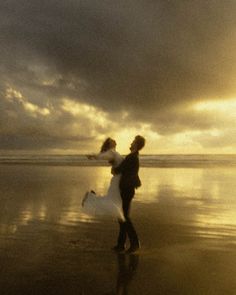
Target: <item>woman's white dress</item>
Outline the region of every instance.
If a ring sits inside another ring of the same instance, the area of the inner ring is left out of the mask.
[[[111,216],[118,219],[125,220],[123,213],[122,206],[122,202],[120,194],[119,184],[121,175],[117,174],[112,177],[110,183],[107,193],[103,196],[98,195],[92,192],[87,192],[84,198],[82,210],[85,214],[93,216]],[[117,167],[123,160],[122,156],[117,152],[113,148],[107,151],[99,154],[94,157],[97,159],[102,159],[111,162],[113,167]]]

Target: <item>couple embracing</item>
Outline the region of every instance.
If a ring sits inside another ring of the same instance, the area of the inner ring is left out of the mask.
[[[113,250],[117,252],[121,252],[125,251],[126,238],[128,236],[130,243],[130,247],[126,252],[131,253],[137,251],[140,247],[138,236],[130,218],[130,205],[135,193],[135,189],[141,186],[141,183],[138,175],[139,167],[139,151],[145,146],[145,140],[142,136],[137,135],[131,144],[130,149],[131,153],[124,158],[116,151],[116,144],[115,140],[108,138],[102,145],[100,153],[96,155],[89,155],[88,159],[101,159],[106,160],[111,164],[113,177],[112,178],[106,196],[99,196],[93,191],[87,192],[82,202],[83,210],[86,213],[94,216],[99,215],[109,215],[118,218],[120,228],[117,243]]]

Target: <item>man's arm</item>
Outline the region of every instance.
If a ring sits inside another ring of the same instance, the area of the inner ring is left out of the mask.
[[[123,174],[124,172],[129,174],[133,174],[137,173],[138,169],[138,159],[135,155],[131,154],[130,153],[118,167],[114,168],[114,173],[117,174]]]
[[[125,171],[127,168],[128,162],[128,158],[126,157],[121,163],[120,165],[112,169],[113,170],[113,174],[122,174],[124,170]]]
[[[125,160],[117,167],[113,167],[112,169],[112,173],[113,175],[117,174],[121,174],[123,172],[125,165]]]

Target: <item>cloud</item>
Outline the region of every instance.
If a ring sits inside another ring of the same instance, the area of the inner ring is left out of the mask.
[[[148,123],[151,131],[163,136],[170,136],[193,130],[208,130],[221,127],[223,116],[216,117],[213,112],[197,111],[193,106],[198,102],[204,100],[225,100],[236,96],[235,82],[236,70],[236,50],[235,1],[223,2],[219,0],[207,1],[138,1],[132,0],[115,2],[109,1],[55,1],[21,1],[12,0],[0,2],[0,33],[1,43],[0,72],[1,110],[2,134],[10,136],[6,131],[10,129],[13,137],[14,131],[26,133],[33,129],[36,135],[42,134],[41,144],[34,141],[29,143],[22,137],[21,146],[42,146],[46,137],[49,146],[59,145],[60,140],[64,145],[66,140],[91,140],[104,135],[111,130],[117,131],[117,125],[135,128]],[[102,114],[101,118],[106,118],[106,128],[90,116],[76,115],[62,107],[66,99],[79,108],[86,105]],[[6,92],[10,87],[19,93],[28,100],[9,102],[5,102]],[[17,146],[16,141],[8,137],[3,140],[5,147]],[[83,126],[76,135],[76,126]],[[89,129],[84,136],[84,128]]]
[[[85,105],[80,105],[72,100],[65,99],[60,101],[56,104],[45,107],[41,107],[32,102],[18,91],[11,88],[8,88],[3,99],[0,102],[1,111],[2,115],[0,119],[0,138],[1,136],[0,147],[1,150],[35,150],[42,149],[46,150],[52,148],[56,149],[63,148],[72,149],[81,148],[90,141],[95,140],[100,133],[106,133],[108,128],[106,118],[93,117],[93,115],[99,114],[99,109]],[[88,108],[89,112],[85,112]],[[82,110],[82,116],[80,112]]]

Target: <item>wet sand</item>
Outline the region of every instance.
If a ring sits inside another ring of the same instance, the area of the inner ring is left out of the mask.
[[[132,216],[143,247],[137,255],[117,255],[110,250],[116,239],[118,228],[116,220],[101,219],[95,220],[82,214],[80,204],[86,190],[93,189],[97,192],[105,192],[109,182],[110,176],[108,167],[85,167],[21,165],[0,165],[0,286],[1,294],[194,294],[204,295],[235,294],[236,286],[235,274],[236,270],[236,168],[141,168],[140,174],[143,185],[137,192],[132,208]]]

